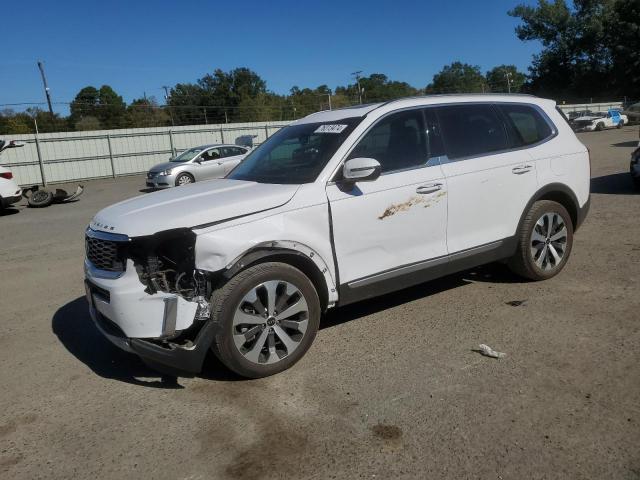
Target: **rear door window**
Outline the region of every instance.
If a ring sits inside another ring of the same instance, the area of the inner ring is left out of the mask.
[[[526,146],[540,142],[548,138],[553,134],[553,130],[538,111],[534,108],[528,105],[516,104],[498,104],[497,106],[502,112],[509,123],[515,138],[515,146]]]
[[[222,157],[229,157],[234,155],[233,148],[231,147],[225,147],[221,148],[222,153]]]
[[[236,156],[238,155],[242,155],[246,154],[246,150],[242,148],[238,147],[232,147],[232,155]]]
[[[448,157],[453,160],[468,157],[485,155],[509,148],[504,122],[491,104],[464,104],[439,107],[437,111]]]

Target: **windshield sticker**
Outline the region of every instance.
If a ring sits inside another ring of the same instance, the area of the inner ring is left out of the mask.
[[[333,133],[338,134],[342,132],[343,130],[347,128],[347,125],[341,124],[323,124],[318,127],[314,132],[315,133]]]

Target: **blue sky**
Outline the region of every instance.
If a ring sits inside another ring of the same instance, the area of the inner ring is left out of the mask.
[[[83,86],[109,84],[128,102],[145,94],[163,99],[160,86],[193,81],[216,68],[227,70],[244,65],[256,71],[273,91],[285,94],[293,85],[315,87],[325,83],[331,88],[351,82],[350,72],[361,69],[365,74],[384,73],[392,79],[406,81],[417,87],[424,87],[445,64],[458,60],[480,66],[485,71],[498,64],[514,64],[525,71],[539,44],[519,41],[513,32],[517,21],[505,13],[518,3],[530,3],[534,0],[447,1],[423,1],[388,0],[307,2],[286,0],[232,2],[198,1],[67,1],[59,2],[29,0],[14,3],[4,12],[2,24],[2,55],[0,59],[0,104],[45,101],[36,61],[43,59],[54,102],[69,102]],[[55,110],[66,111],[64,107],[56,105]]]

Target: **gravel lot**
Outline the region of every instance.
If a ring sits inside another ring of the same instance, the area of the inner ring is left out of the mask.
[[[89,321],[82,282],[83,230],[93,214],[102,207],[140,193],[142,176],[90,182],[80,202],[39,210],[20,207],[0,218],[0,312],[3,327],[0,339],[0,475],[5,478],[179,478],[183,479],[336,478],[593,478],[640,479],[640,195],[633,190],[628,172],[628,157],[638,138],[638,126],[580,135],[592,153],[592,208],[576,238],[571,260],[562,274],[544,283],[524,283],[499,265],[480,268],[330,313],[309,353],[290,371],[267,379],[246,381],[235,378],[211,358],[202,377],[165,382],[133,356],[123,353],[102,339]],[[508,354],[501,361],[483,357],[472,351],[482,342]],[[513,300],[527,300],[522,306],[508,305]]]

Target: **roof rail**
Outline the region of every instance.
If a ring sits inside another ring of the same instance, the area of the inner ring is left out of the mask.
[[[436,94],[414,95],[415,96],[402,97],[390,100],[379,106],[385,105],[404,100],[419,99],[426,98],[441,97],[464,96],[494,96],[517,97],[537,97],[531,94],[515,93],[493,93],[491,92],[481,93],[458,93]]]

